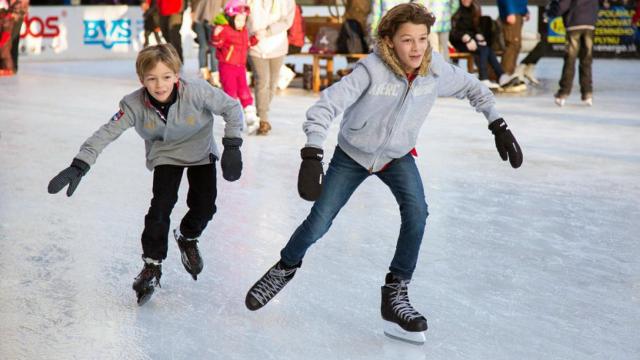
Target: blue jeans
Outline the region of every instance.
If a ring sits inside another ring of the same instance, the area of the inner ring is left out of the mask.
[[[211,38],[211,32],[209,24],[205,23],[197,22],[193,24],[197,37],[199,46],[198,57],[199,64],[199,68],[203,68],[207,67],[207,51],[210,51],[210,70],[214,72],[218,71],[218,62],[215,56],[216,51],[215,47],[209,46],[209,42]]]
[[[479,76],[479,80],[485,80],[489,78],[488,71],[489,64],[493,69],[498,79],[504,73],[502,67],[498,61],[496,56],[493,50],[487,46],[479,46],[474,54],[475,60],[478,67]]]
[[[394,256],[389,269],[394,274],[403,279],[410,279],[415,269],[428,214],[428,208],[425,198],[422,181],[413,157],[410,153],[401,158],[393,160],[387,169],[373,174],[382,180],[391,190],[400,208],[401,218],[401,226]],[[340,210],[346,203],[355,190],[365,179],[371,175],[366,169],[354,161],[337,146],[324,179],[323,191],[320,197],[314,204],[308,216],[292,235],[288,243],[281,251],[281,260],[288,265],[295,265],[301,261],[309,247],[325,234],[331,226],[333,220]]]

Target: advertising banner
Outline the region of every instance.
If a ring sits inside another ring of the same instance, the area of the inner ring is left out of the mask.
[[[139,7],[133,6],[115,5],[117,6],[31,6],[21,29],[20,52],[21,60],[77,60],[100,59],[135,58],[137,53],[142,47],[144,36],[142,13]],[[193,35],[190,29],[191,25],[189,11],[185,11],[184,20],[182,30],[184,44],[193,44]],[[192,46],[184,46],[185,56],[191,55]]]
[[[636,1],[601,1],[596,25],[593,49],[594,56],[613,57],[640,57],[640,32],[638,29],[640,25],[640,14],[636,14]],[[554,52],[564,52],[564,48],[566,31],[561,17],[549,19],[547,31],[547,40]]]

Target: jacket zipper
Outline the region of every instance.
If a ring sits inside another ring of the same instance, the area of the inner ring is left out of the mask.
[[[229,60],[232,54],[234,49],[234,45],[231,45],[230,48],[229,52],[228,52],[226,57],[225,59],[228,63],[229,61]]]
[[[380,150],[374,159],[373,163],[369,169],[369,173],[372,174],[375,164],[385,148],[390,139],[394,129],[395,129],[398,117],[404,107],[405,102],[408,95],[412,87],[413,82],[408,82],[407,79],[408,84],[407,88],[403,96],[400,109],[399,110],[394,118],[392,127],[387,136]]]

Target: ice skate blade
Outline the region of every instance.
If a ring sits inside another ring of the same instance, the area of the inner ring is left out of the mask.
[[[150,300],[154,292],[154,288],[152,287],[148,289],[146,293],[137,293],[137,302],[138,306],[142,306]]]
[[[409,332],[403,329],[397,324],[384,320],[383,321],[383,330],[385,335],[390,338],[410,343],[416,345],[423,345],[426,339],[424,332]]]

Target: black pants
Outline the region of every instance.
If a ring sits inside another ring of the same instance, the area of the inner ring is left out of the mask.
[[[551,48],[550,44],[547,41],[544,35],[536,45],[521,62],[523,64],[531,64],[536,65],[540,58],[544,57],[545,55]]]
[[[166,258],[168,245],[168,236],[170,224],[170,215],[178,197],[178,192],[183,173],[184,167],[171,165],[161,165],[154,168],[153,183],[153,196],[149,210],[145,218],[145,226],[142,237],[143,256],[157,260],[162,260]],[[215,202],[217,194],[216,183],[216,170],[215,163],[204,165],[187,167],[187,177],[189,184],[187,199],[188,211],[181,221],[180,231],[186,238],[196,238],[200,236],[207,224],[212,218],[216,210]]]

